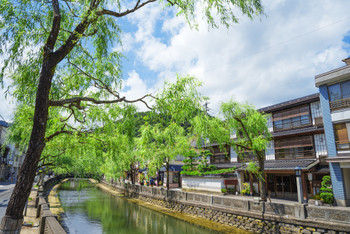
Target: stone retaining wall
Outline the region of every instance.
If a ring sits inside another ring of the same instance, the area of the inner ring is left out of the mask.
[[[51,189],[53,185],[57,184],[58,182],[62,180],[62,177],[54,177],[44,182],[43,188],[39,188],[39,189],[37,197],[37,201],[36,205],[37,209],[37,215],[40,219],[40,233],[51,234],[64,234],[66,233],[62,226],[60,224],[57,219],[57,215],[53,214],[52,213],[50,209],[50,203],[46,201],[45,197],[45,193]]]
[[[190,192],[185,192],[178,190],[172,190],[168,191],[162,188],[133,185],[116,182],[109,185],[123,191],[127,196],[134,197],[147,202],[181,212],[209,219],[221,223],[254,232],[273,233],[300,233],[309,234],[328,233],[337,234],[350,233],[350,210],[342,210],[337,207],[324,207],[310,206],[294,203],[271,203],[231,196],[230,197],[201,194]]]

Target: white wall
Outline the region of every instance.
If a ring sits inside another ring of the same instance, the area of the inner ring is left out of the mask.
[[[224,181],[225,180],[233,179],[237,179],[238,178],[234,178],[210,177],[192,177],[184,176],[186,177],[182,177],[182,188],[186,189],[190,189],[208,191],[217,192],[221,192],[221,189],[225,188]],[[232,188],[235,186],[228,186],[228,188]],[[239,190],[239,186],[237,184],[237,190]]]
[[[333,123],[337,123],[341,122],[350,121],[350,110],[339,110],[341,111],[336,111],[331,114],[332,121]]]

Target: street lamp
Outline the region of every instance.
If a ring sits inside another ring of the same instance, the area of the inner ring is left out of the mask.
[[[301,168],[302,167],[298,166],[296,168],[295,166],[295,171],[296,177],[301,177]]]
[[[301,167],[297,166],[296,168],[295,166],[295,172],[297,184],[298,201],[298,202],[302,204],[303,202],[303,191],[301,177]]]

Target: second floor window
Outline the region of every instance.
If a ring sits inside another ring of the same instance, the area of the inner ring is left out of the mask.
[[[328,87],[329,94],[329,98],[331,102],[333,101],[350,98],[350,80],[348,81],[336,84],[329,86]]]
[[[342,109],[350,108],[350,80],[348,81],[343,82],[329,86],[328,85],[328,89],[330,104],[330,108],[332,111]]]
[[[210,149],[212,155],[210,158],[210,163],[230,163],[230,150],[229,146],[226,146],[225,149],[220,149],[220,147],[218,146],[212,146]]]
[[[275,151],[276,159],[288,159],[309,158],[313,158],[315,157],[315,153],[313,141],[313,137],[311,136],[303,136],[299,137],[296,137],[277,140],[275,140]]]
[[[311,125],[311,117],[309,105],[304,105],[300,106],[281,111],[273,113],[273,119],[274,131],[278,131],[283,130],[296,128]]]

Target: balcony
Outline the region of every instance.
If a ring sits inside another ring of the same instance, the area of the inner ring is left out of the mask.
[[[337,110],[350,108],[350,98],[347,98],[343,99],[337,100],[330,102],[330,107],[331,111],[333,111]]]
[[[345,151],[350,150],[350,140],[343,140],[341,141],[336,141],[336,145],[337,151]]]

